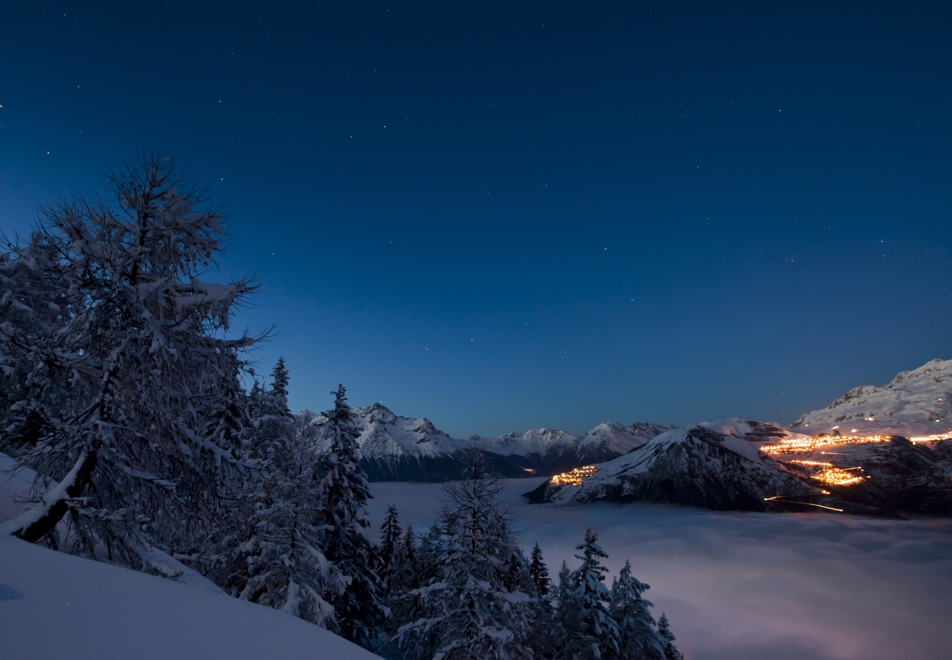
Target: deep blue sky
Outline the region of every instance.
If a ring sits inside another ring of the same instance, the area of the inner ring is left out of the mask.
[[[148,150],[167,152],[229,206],[229,251],[220,278],[257,272],[266,286],[238,321],[256,332],[276,321],[280,332],[255,354],[263,373],[283,354],[292,372],[291,408],[326,409],[337,382],[347,385],[354,405],[382,401],[400,415],[424,416],[457,437],[547,426],[582,432],[604,420],[684,423],[733,414],[787,423],[859,384],[879,384],[932,358],[952,358],[952,4],[945,2],[308,3],[170,2],[13,2],[4,4],[0,26],[0,231],[25,231],[47,199],[102,189],[105,171]]]

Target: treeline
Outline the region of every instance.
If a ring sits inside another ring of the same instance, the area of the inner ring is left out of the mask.
[[[678,658],[665,617],[655,624],[642,595],[647,586],[633,578],[627,565],[609,590],[594,533],[587,534],[577,570],[563,569],[553,587],[537,546],[527,561],[497,500],[499,484],[476,464],[469,479],[449,485],[450,500],[437,525],[422,537],[399,529],[395,509],[388,514],[379,548],[366,538],[368,482],[356,458],[356,425],[342,385],[321,426],[296,421],[287,406],[288,370],[280,359],[268,385],[260,383],[247,363],[248,350],[263,337],[230,332],[231,314],[257,287],[250,279],[220,285],[201,279],[215,268],[222,235],[221,212],[203,207],[202,192],[177,175],[170,159],[151,156],[112,175],[112,201],[78,199],[50,205],[28,239],[5,240],[0,272],[0,449],[37,472],[34,506],[0,531],[71,553],[174,578],[184,568],[196,570],[232,596],[273,607],[336,632],[366,648],[393,658]]]
[[[609,587],[605,584],[607,569],[600,562],[608,556],[598,545],[595,532],[588,530],[576,556],[582,564],[571,572],[564,561],[554,585],[537,543],[527,558],[515,540],[510,520],[498,497],[502,485],[496,476],[485,474],[477,461],[468,479],[446,485],[447,500],[438,522],[419,538],[411,526],[401,531],[396,506],[389,507],[381,531],[378,573],[391,615],[384,633],[386,655],[408,659],[451,658],[537,659],[670,660],[681,658],[664,614],[657,623],[648,611],[652,604],[642,596],[649,587],[633,577],[628,561]]]

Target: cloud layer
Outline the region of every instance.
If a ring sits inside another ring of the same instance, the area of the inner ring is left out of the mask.
[[[728,513],[650,504],[528,505],[518,496],[542,482],[535,479],[510,481],[504,490],[525,548],[538,541],[553,576],[563,560],[575,567],[574,551],[589,526],[597,531],[613,574],[630,558],[636,576],[652,586],[647,596],[655,603],[654,614],[668,613],[678,645],[693,660],[787,658],[805,660],[945,658],[952,647],[952,629],[946,624],[952,607],[952,519],[887,520],[831,514],[784,514]],[[370,515],[374,531],[380,526],[387,504],[397,504],[403,523],[412,522],[416,528],[428,526],[436,517],[443,494],[438,484],[374,483]]]

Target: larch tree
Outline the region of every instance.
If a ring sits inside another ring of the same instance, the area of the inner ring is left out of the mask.
[[[243,366],[243,351],[255,342],[251,336],[226,337],[233,309],[255,287],[248,279],[221,285],[201,279],[216,266],[222,233],[221,214],[214,208],[203,210],[202,192],[177,175],[169,158],[150,157],[111,176],[114,201],[77,199],[48,207],[29,241],[9,244],[0,266],[0,366],[4,396],[10,404],[6,425],[19,429],[15,448],[3,441],[21,463],[58,482],[56,489],[37,482],[35,507],[1,528],[29,541],[43,540],[76,553],[142,567],[150,544],[175,553],[190,553],[215,514],[220,493],[247,468],[207,428],[208,417],[227,406],[228,393],[220,386]]]

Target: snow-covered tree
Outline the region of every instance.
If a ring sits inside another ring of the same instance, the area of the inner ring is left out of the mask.
[[[627,560],[618,577],[613,580],[609,610],[610,615],[617,625],[619,636],[617,658],[643,658],[647,660],[661,659],[664,642],[655,628],[655,623],[648,610],[652,603],[644,599],[642,595],[650,586],[641,582],[631,574],[631,563]]]
[[[295,433],[273,436],[269,441],[263,479],[250,499],[251,509],[244,534],[240,527],[236,533],[224,539],[224,556],[229,557],[218,570],[219,582],[240,598],[275,608],[324,627],[334,627],[335,616],[332,602],[344,592],[348,582],[337,565],[327,559],[325,551],[329,529],[321,522],[324,508],[324,491],[315,471],[315,461]],[[231,575],[222,575],[222,569],[232,571]]]
[[[532,579],[529,563],[524,554],[521,548],[517,546],[510,557],[506,574],[504,578],[504,584],[509,591],[518,591],[526,594],[535,600],[537,597],[537,592],[535,584]]]
[[[408,525],[401,540],[402,544],[397,555],[397,559],[394,570],[392,575],[395,588],[404,590],[418,587],[419,583],[416,579],[414,568],[416,564],[416,536],[413,530],[412,525]]]
[[[676,639],[671,631],[667,616],[663,613],[658,622],[658,634],[663,641],[663,654],[664,660],[682,660],[683,656],[672,643]]]
[[[608,556],[597,543],[597,535],[590,528],[586,533],[584,543],[576,547],[583,552],[575,557],[583,561],[581,565],[567,576],[560,575],[560,601],[558,617],[561,628],[562,644],[558,657],[573,660],[598,660],[609,657],[618,651],[618,626],[608,613],[607,604],[610,599],[610,593],[604,582],[607,569],[599,562]]]
[[[246,280],[220,285],[200,278],[214,268],[222,232],[220,212],[202,209],[202,193],[176,175],[170,159],[155,157],[125,168],[111,178],[116,202],[77,200],[49,207],[41,224],[26,243],[9,244],[0,265],[0,364],[4,396],[11,405],[6,422],[26,434],[13,453],[41,475],[59,480],[59,487],[46,493],[46,483],[37,483],[37,506],[2,528],[27,540],[66,543],[73,552],[137,566],[140,549],[151,543],[175,553],[191,551],[214,517],[220,495],[246,467],[209,435],[208,418],[228,405],[221,383],[241,368],[242,352],[255,341],[247,335],[226,339],[232,310],[254,286]],[[61,521],[69,527],[66,536],[55,533]]]
[[[521,591],[509,591],[505,585],[511,558],[517,549],[509,518],[498,499],[501,485],[498,479],[483,475],[478,465],[469,479],[445,486],[449,499],[440,516],[445,547],[440,560],[438,579],[412,592],[419,600],[421,616],[400,628],[397,639],[409,658],[439,658],[443,660],[511,660],[533,657],[526,641],[531,627],[530,597]]]
[[[288,404],[288,393],[289,375],[283,357],[280,356],[272,372],[272,387],[270,391],[270,396],[271,402],[275,409],[280,411],[286,414],[289,413]]]
[[[529,567],[529,572],[539,598],[544,600],[548,599],[551,589],[551,584],[547,567],[543,559],[541,550],[537,542],[531,553],[531,559]]]
[[[396,564],[399,559],[401,536],[402,531],[399,522],[398,511],[394,505],[389,505],[380,532],[381,541],[378,554],[379,558],[379,566],[378,575],[385,588],[389,589],[392,575]]]
[[[556,624],[551,600],[553,595],[551,582],[548,576],[548,569],[543,559],[540,547],[537,542],[533,548],[528,569],[534,599],[532,605],[534,616],[532,631],[530,635],[530,644],[537,660],[553,658],[560,644],[560,637]],[[565,573],[567,578],[569,572],[566,566]]]
[[[326,431],[329,437],[329,447],[321,456],[318,467],[323,493],[322,519],[328,530],[326,554],[348,578],[348,586],[334,601],[338,630],[342,636],[369,649],[377,647],[379,632],[389,612],[382,601],[380,580],[373,570],[376,564],[376,550],[361,530],[369,525],[366,512],[366,503],[371,496],[366,475],[359,464],[357,456],[357,441],[358,433],[353,413],[346,401],[346,390],[341,384],[333,394],[335,398],[334,409],[323,413],[327,420]]]

